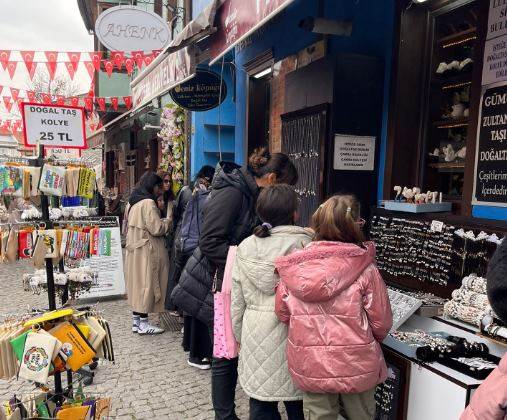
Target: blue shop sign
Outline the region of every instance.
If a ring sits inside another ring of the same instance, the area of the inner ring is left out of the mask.
[[[202,70],[197,70],[195,76],[191,79],[177,86],[169,92],[174,102],[183,108],[188,110],[197,112],[210,110],[216,107],[225,100],[227,93],[227,87],[225,83],[218,74],[210,71]]]

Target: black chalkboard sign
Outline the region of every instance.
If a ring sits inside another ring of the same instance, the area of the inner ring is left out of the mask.
[[[224,101],[227,95],[227,88],[226,83],[222,80],[218,74],[204,70],[197,70],[195,76],[191,79],[177,86],[169,92],[174,102],[183,108],[192,111],[206,111],[214,108]]]
[[[487,88],[483,92],[479,122],[474,192],[474,203],[507,203],[507,83],[497,86]]]

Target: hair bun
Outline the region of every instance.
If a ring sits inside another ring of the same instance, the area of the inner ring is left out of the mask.
[[[261,168],[267,164],[270,158],[270,154],[267,148],[263,147],[264,148],[259,148],[254,150],[254,151],[249,158],[249,162],[248,163],[251,168],[255,171]]]

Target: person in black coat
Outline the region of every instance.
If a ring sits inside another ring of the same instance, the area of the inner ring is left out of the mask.
[[[220,291],[228,252],[230,245],[237,245],[252,233],[254,228],[258,223],[255,207],[260,188],[279,183],[295,185],[298,177],[295,167],[286,155],[280,153],[270,154],[266,148],[255,150],[250,157],[247,166],[241,167],[233,163],[219,163],[215,172],[211,193],[204,211],[202,228],[198,247],[185,266],[179,285],[173,292],[173,297],[178,305],[184,305],[183,309],[209,326],[212,336],[213,314],[212,282],[216,281],[216,290]],[[216,420],[234,420],[238,418],[235,412],[235,392],[237,381],[237,358],[232,360],[214,358],[212,362],[212,397]]]

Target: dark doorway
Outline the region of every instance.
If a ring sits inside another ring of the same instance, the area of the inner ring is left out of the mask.
[[[261,147],[269,147],[270,106],[271,96],[271,74],[261,78],[249,77],[249,95],[248,128],[248,155],[255,149]]]

